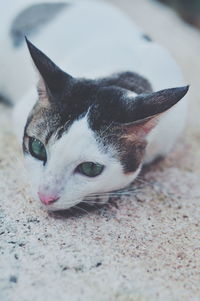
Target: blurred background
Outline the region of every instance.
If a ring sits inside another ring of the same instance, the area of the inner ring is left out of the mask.
[[[187,22],[199,28],[200,30],[200,0],[158,0],[158,1],[170,6]]]
[[[168,49],[181,67],[186,83],[191,85],[189,96],[189,120],[184,137],[176,146],[176,150],[166,159],[150,168],[144,179],[140,178],[141,184],[151,183],[132,200],[119,202],[87,215],[69,218],[49,216],[37,207],[36,202],[32,202],[23,181],[23,172],[18,155],[18,146],[12,133],[11,110],[0,104],[0,227],[5,225],[5,231],[0,231],[1,238],[0,253],[0,301],[17,300],[41,301],[92,300],[141,300],[146,301],[165,300],[176,301],[200,300],[200,250],[199,246],[200,220],[200,154],[200,98],[199,87],[200,61],[199,57],[200,39],[200,0],[104,0],[117,6],[153,39]],[[9,2],[14,4],[16,0],[0,0],[2,4]],[[16,69],[18,78],[20,73]]]

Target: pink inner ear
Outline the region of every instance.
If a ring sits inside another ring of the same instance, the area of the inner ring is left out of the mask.
[[[47,99],[47,93],[44,81],[41,77],[40,80],[39,80],[37,88],[38,92],[39,100],[46,101]]]
[[[159,118],[160,117],[156,116],[151,118],[150,119],[140,126],[141,127],[141,131],[143,131],[143,134],[144,136],[148,134],[157,124],[159,120]]]
[[[133,123],[133,124],[127,126],[127,135],[132,137],[134,136],[137,140],[137,136],[139,138],[145,138],[148,134],[157,124],[159,120],[160,114],[142,121],[137,123]]]

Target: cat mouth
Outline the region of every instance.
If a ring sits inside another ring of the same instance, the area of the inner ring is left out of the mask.
[[[42,206],[45,210],[50,211],[59,211],[66,210],[70,209],[74,207],[78,204],[82,202],[82,200],[81,199],[71,202],[73,201],[69,202],[63,201],[65,200],[60,198],[56,200],[47,204],[46,204],[42,202]]]
[[[44,209],[48,211],[59,211],[66,210],[74,208],[76,208],[76,205],[81,204],[79,203],[84,204],[92,206],[93,205],[103,205],[107,203],[112,200],[118,199],[120,197],[129,195],[131,192],[135,192],[133,188],[130,189],[126,188],[127,189],[112,190],[114,191],[100,193],[96,193],[90,194],[84,197],[74,200],[68,200],[63,196],[59,196],[61,195],[57,193],[51,194],[46,194],[39,192],[38,191],[38,195]]]

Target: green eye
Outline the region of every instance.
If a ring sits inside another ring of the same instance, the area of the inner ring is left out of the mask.
[[[47,156],[46,151],[44,144],[40,141],[34,138],[31,138],[30,136],[29,141],[29,150],[31,155],[39,160],[44,161],[44,164],[47,160]]]
[[[95,177],[101,174],[104,168],[104,166],[100,164],[91,162],[85,162],[81,164],[77,167],[78,168],[76,170],[80,173],[86,176],[91,177]]]

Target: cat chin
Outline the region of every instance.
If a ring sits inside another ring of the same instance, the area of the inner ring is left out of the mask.
[[[60,201],[54,203],[50,205],[46,205],[42,204],[42,208],[47,211],[52,212],[67,210],[74,207],[78,204],[82,202],[84,200],[77,200],[73,202],[68,203],[61,200],[58,200]]]

